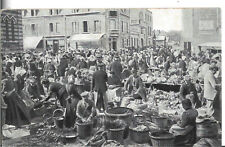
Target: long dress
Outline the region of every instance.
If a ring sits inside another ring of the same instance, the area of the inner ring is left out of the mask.
[[[25,104],[21,98],[15,90],[14,88],[15,86],[12,80],[8,78],[9,79],[5,79],[2,81],[3,87],[2,91],[6,92],[5,96],[3,97],[6,104],[7,104],[6,115],[6,124],[13,125],[19,127],[22,125],[28,124],[30,123],[30,119],[29,108],[28,110]]]
[[[6,94],[4,98],[6,105],[7,103],[6,116],[6,124],[13,125],[19,127],[23,125],[31,123],[30,122],[30,115],[28,110],[25,104],[20,98],[16,91],[11,91]]]

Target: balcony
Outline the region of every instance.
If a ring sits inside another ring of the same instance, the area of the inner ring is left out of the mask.
[[[110,36],[113,37],[118,37],[119,35],[119,29],[110,29],[109,32]]]

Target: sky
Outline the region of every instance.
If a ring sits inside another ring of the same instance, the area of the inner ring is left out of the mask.
[[[152,11],[153,19],[153,29],[158,29],[162,30],[167,31],[175,30],[178,31],[182,30],[182,9],[150,9],[148,10]]]

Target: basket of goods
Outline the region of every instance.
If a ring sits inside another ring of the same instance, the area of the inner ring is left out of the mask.
[[[174,142],[175,136],[174,138],[173,134],[170,133],[165,131],[160,131],[156,132],[150,133],[150,136],[152,144],[155,147],[172,147],[174,146]]]
[[[110,123],[118,119],[121,120],[123,120],[126,124],[124,135],[124,138],[127,138],[128,136],[129,127],[128,126],[132,123],[133,115],[134,115],[133,112],[135,112],[131,109],[124,107],[117,107],[115,108],[109,109],[105,111],[105,118],[107,122],[107,123],[111,124]]]
[[[77,124],[77,129],[79,137],[79,138],[83,139],[91,136],[93,132],[93,121],[89,121],[85,122],[78,121]]]
[[[62,109],[56,109],[53,113],[53,117],[54,123],[57,128],[62,129],[63,127],[64,117],[64,113]]]
[[[148,133],[149,135],[149,128],[145,125],[141,124],[143,125],[137,125],[136,127],[132,127],[128,128],[130,129],[129,131],[130,139],[135,142],[138,143],[148,143],[150,139]]]
[[[117,119],[117,120],[112,121],[114,122],[107,122],[105,123],[105,127],[107,130],[107,138],[110,140],[114,140],[120,142],[122,144],[123,144],[125,132],[125,129],[127,125],[123,120]]]

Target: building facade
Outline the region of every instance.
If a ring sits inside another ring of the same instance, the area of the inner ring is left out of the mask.
[[[37,36],[38,37],[42,36],[44,41],[47,42],[45,46],[54,46],[54,42],[58,42],[59,46],[68,46],[68,38],[75,35],[79,37],[79,34],[83,36],[87,35],[89,38],[93,34],[104,34],[105,40],[105,48],[112,50],[119,50],[122,48],[128,48],[133,46],[138,47],[142,47],[150,45],[150,39],[152,27],[152,19],[151,12],[146,9],[138,9],[141,14],[135,12],[134,9],[109,9],[62,9],[26,10],[23,11],[23,22],[24,38]],[[137,27],[138,32],[132,31],[135,30],[134,20],[138,20]],[[137,17],[134,15],[138,15]],[[133,24],[130,23],[133,22]]]
[[[153,25],[152,12],[147,9],[130,9],[130,34],[131,46],[135,48],[141,48],[146,47],[152,45],[152,35]]]
[[[192,9],[183,9],[183,29],[182,33],[184,45],[189,48],[190,48],[191,46],[193,51],[193,48],[197,48],[200,44],[210,42],[221,42],[221,12],[220,8],[196,8]]]
[[[1,46],[2,52],[13,52],[22,51],[23,49],[23,37],[22,18],[22,14],[21,10],[3,10],[1,13]]]

